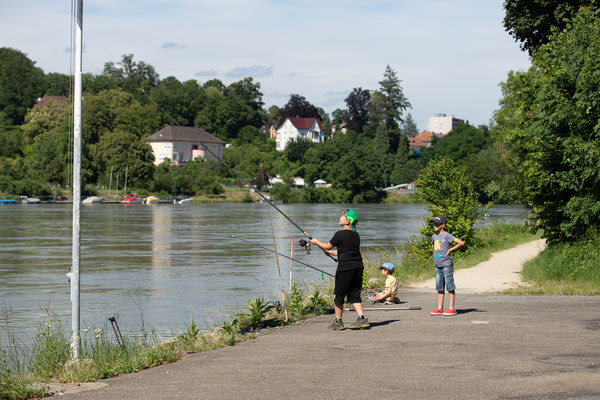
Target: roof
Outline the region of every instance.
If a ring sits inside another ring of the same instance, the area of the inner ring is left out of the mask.
[[[44,107],[50,103],[63,104],[67,104],[69,100],[68,99],[67,97],[63,96],[51,96],[46,94],[42,97],[37,99],[36,102],[36,106],[40,107]]]
[[[211,143],[224,144],[225,142],[217,138],[200,128],[193,127],[173,126],[169,125],[146,138],[146,142],[192,142]]]
[[[414,137],[408,139],[410,147],[411,146],[415,146],[422,147],[426,146],[431,143],[433,139],[433,135],[431,132],[427,131],[424,130]]]
[[[300,130],[309,130],[315,120],[315,118],[309,118],[291,117],[287,117],[294,126],[295,127]],[[316,119],[318,125],[321,130],[323,130],[322,122],[318,119]]]

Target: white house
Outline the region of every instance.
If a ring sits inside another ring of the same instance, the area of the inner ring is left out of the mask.
[[[276,131],[276,148],[279,152],[284,150],[289,141],[300,138],[311,140],[313,142],[318,143],[324,141],[323,127],[321,121],[315,118],[310,118],[288,117],[285,121]]]
[[[205,160],[212,160],[217,161],[222,159],[224,142],[200,128],[176,126],[167,126],[146,138],[146,142],[149,143],[152,148],[155,158],[154,164],[158,165],[168,158],[174,164],[182,166],[188,161],[201,157]]]

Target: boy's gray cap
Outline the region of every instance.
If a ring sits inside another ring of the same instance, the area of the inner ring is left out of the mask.
[[[443,216],[437,216],[430,220],[430,221],[437,225],[446,224],[447,224],[447,219]]]

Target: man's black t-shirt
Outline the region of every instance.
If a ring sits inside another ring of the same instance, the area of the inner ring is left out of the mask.
[[[342,271],[360,268],[364,268],[360,251],[360,237],[358,233],[350,230],[341,230],[336,232],[332,239],[328,242],[332,245],[337,248],[338,254],[338,266],[337,271]]]

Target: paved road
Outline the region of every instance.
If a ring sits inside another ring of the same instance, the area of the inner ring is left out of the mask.
[[[367,314],[373,326],[371,330],[333,332],[326,329],[333,316],[316,317],[301,325],[284,328],[232,347],[189,356],[179,362],[81,387],[60,399],[391,399],[600,399],[600,296],[532,296],[457,294],[458,315],[454,317],[432,317],[427,313],[437,304],[434,290],[406,289],[399,293],[404,306],[423,306],[423,311],[372,311]],[[345,322],[351,322],[354,313],[346,313]]]

